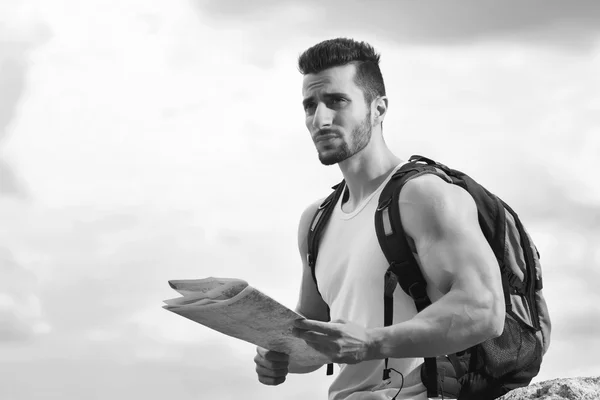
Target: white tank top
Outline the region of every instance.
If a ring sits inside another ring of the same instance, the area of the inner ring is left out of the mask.
[[[319,291],[330,309],[330,317],[332,321],[339,319],[352,322],[367,328],[382,327],[384,323],[384,306],[383,297],[384,275],[389,265],[379,245],[374,224],[374,217],[380,193],[400,164],[392,172],[374,193],[357,206],[352,213],[342,212],[342,195],[334,209],[320,243],[315,272]],[[341,364],[339,373],[335,378],[329,389],[329,400],[389,400],[396,394],[402,383],[402,377],[392,370],[390,376],[392,383],[385,388],[372,393],[371,389],[382,382],[384,360],[373,360],[354,364]],[[404,385],[396,400],[427,400],[426,389],[420,380],[420,369],[423,359],[412,358],[390,359],[388,366],[404,374]],[[394,295],[393,323],[409,320],[417,314],[413,300],[397,285]]]

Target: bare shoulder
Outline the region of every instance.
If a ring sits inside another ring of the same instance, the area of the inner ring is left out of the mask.
[[[474,200],[468,192],[459,186],[452,184],[433,174],[424,174],[407,182],[400,193],[399,200],[400,211],[404,228],[407,234],[414,238],[422,234],[441,234],[445,232],[478,227],[477,221],[477,208]]]

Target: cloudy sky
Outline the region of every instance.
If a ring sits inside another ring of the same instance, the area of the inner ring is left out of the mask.
[[[0,398],[8,400],[55,399],[200,399],[324,398],[330,379],[323,370],[310,375],[294,376],[276,389],[259,385],[254,372],[254,347],[209,330],[162,309],[162,300],[176,296],[166,281],[214,276],[243,278],[290,307],[295,306],[301,272],[295,236],[299,217],[306,204],[325,195],[340,178],[338,167],[322,167],[302,122],[301,79],[295,64],[299,52],[324,39],[341,36],[370,41],[382,54],[382,67],[390,100],[384,135],[393,152],[404,158],[422,153],[468,173],[513,206],[524,221],[542,255],[546,295],[554,325],[552,344],[537,381],[556,377],[600,375],[600,245],[600,187],[595,171],[600,170],[600,9],[595,1],[528,0],[384,1],[262,0],[258,1],[58,0],[0,0]]]

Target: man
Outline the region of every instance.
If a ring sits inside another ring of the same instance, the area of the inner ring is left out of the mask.
[[[308,319],[297,322],[294,334],[342,366],[329,391],[329,400],[390,399],[399,392],[402,399],[426,399],[426,390],[420,379],[420,367],[423,358],[458,352],[501,334],[504,323],[505,306],[499,269],[493,252],[480,229],[475,202],[465,190],[431,174],[422,175],[407,182],[400,194],[399,204],[402,223],[428,285],[428,294],[433,304],[417,314],[413,300],[401,290],[394,291],[394,324],[383,328],[383,278],[388,266],[377,239],[373,221],[379,195],[391,176],[404,162],[390,151],[382,137],[382,124],[388,109],[388,100],[379,66],[379,56],[369,44],[348,39],[326,40],[306,50],[299,58],[299,68],[304,77],[302,91],[307,127],[322,163],[326,165],[338,164],[346,183],[346,188],[331,216],[319,246],[319,255],[315,269],[317,288],[306,260],[308,228],[312,218],[322,200],[311,204],[301,216],[298,233],[299,248],[303,262],[302,282],[297,311]],[[305,373],[314,371],[323,365],[301,368],[290,364],[287,355],[258,348],[255,362],[259,381],[267,385],[281,385],[288,373]],[[387,357],[392,369],[391,383],[382,385],[383,361]]]

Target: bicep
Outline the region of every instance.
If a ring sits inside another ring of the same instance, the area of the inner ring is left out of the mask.
[[[427,175],[406,184],[400,196],[402,221],[407,234],[412,237],[425,275],[443,295],[452,290],[459,290],[471,296],[476,300],[497,302],[503,300],[501,277],[498,265],[492,250],[484,236],[479,225],[476,205],[472,197],[462,188],[445,182],[433,175]],[[406,196],[402,196],[406,189]]]
[[[324,321],[328,320],[327,306],[319,293],[315,282],[312,275],[312,272],[307,260],[308,244],[307,240],[309,227],[313,216],[322,201],[318,201],[307,208],[303,213],[300,220],[298,231],[298,246],[300,255],[302,262],[302,269],[300,290],[298,304],[295,310],[307,318]]]

